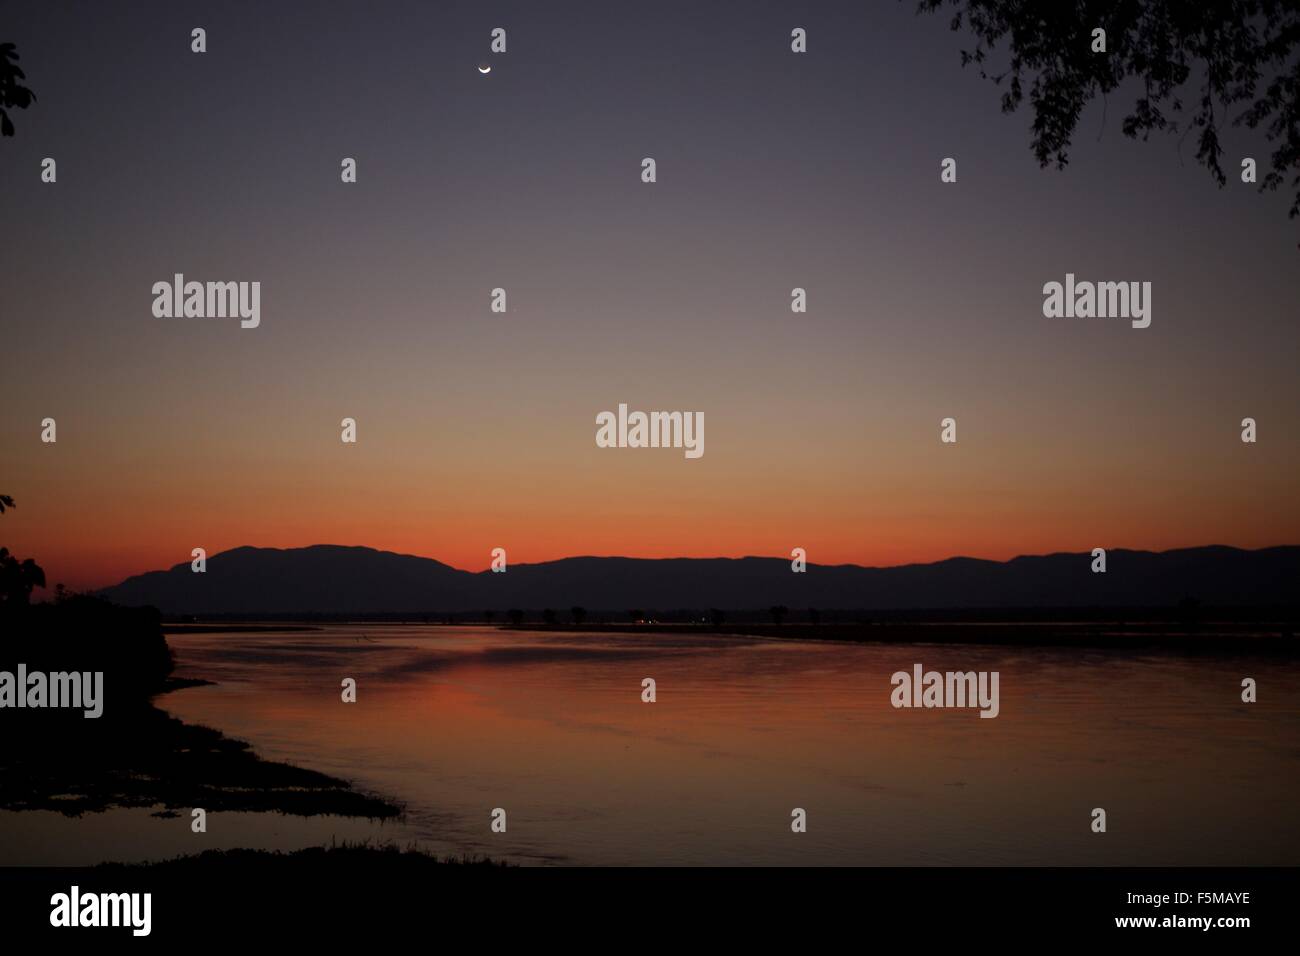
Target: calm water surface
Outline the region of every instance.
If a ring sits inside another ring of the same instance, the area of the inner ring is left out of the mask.
[[[145,811],[113,811],[70,820],[45,812],[0,813],[0,863],[64,864],[167,857],[211,847],[293,847],[371,837],[448,853],[483,853],[525,864],[906,864],[1189,865],[1300,864],[1300,819],[1294,797],[1300,778],[1300,663],[1114,656],[1013,648],[775,642],[748,638],[505,631],[485,628],[366,625],[299,633],[171,635],[180,675],[220,682],[165,695],[158,704],[185,722],[202,723],[252,743],[259,754],[346,778],[407,807],[400,823],[213,812],[205,835],[191,834],[188,815],[162,820]],[[889,705],[890,675],[920,662],[929,670],[1000,670],[1001,714],[981,720],[975,710],[896,710]],[[1260,682],[1259,703],[1242,704],[1239,683],[1247,675]],[[1094,835],[1088,826],[1092,807],[1107,808],[1108,833]],[[491,834],[488,822],[495,806],[508,811],[508,833]],[[342,704],[339,683],[347,676],[358,680],[358,703]],[[789,831],[793,807],[807,809],[808,833]],[[641,680],[657,680],[658,702],[641,703]]]

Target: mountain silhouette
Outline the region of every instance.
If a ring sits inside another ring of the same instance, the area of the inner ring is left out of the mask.
[[[358,547],[320,545],[290,549],[241,547],[208,557],[205,573],[194,573],[189,563],[132,577],[99,593],[123,605],[153,605],[168,614],[219,615],[365,614],[455,612],[547,607],[621,611],[631,607],[675,609],[798,607],[879,609],[1166,607],[1192,600],[1206,607],[1295,605],[1300,571],[1300,545],[1245,550],[1218,545],[1161,552],[1110,550],[1106,556],[1106,573],[1092,573],[1089,552],[1023,556],[1004,562],[958,557],[933,563],[880,568],[851,565],[808,565],[805,573],[794,573],[784,557],[642,559],[619,557],[575,557],[544,563],[511,565],[505,573],[463,571],[428,558]]]

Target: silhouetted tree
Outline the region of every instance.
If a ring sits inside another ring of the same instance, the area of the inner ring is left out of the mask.
[[[557,614],[555,610],[547,607],[543,612],[543,616],[544,622],[548,625],[554,625],[557,621]]]
[[[571,607],[571,614],[572,620],[575,625],[580,625],[584,623],[587,616],[587,612],[585,608],[578,606]]]
[[[36,587],[44,587],[46,582],[43,570],[31,558],[20,561],[5,548],[0,547],[0,603],[25,605],[29,603],[32,590]]]
[[[1120,126],[1125,136],[1146,140],[1152,131],[1198,131],[1196,157],[1222,187],[1227,180],[1221,165],[1220,127],[1234,104],[1243,106],[1229,121],[1233,127],[1263,128],[1273,150],[1270,170],[1259,179],[1259,188],[1274,190],[1288,181],[1297,190],[1288,215],[1300,216],[1300,59],[1293,56],[1300,37],[1300,5],[1293,0],[1009,0],[919,0],[919,11],[934,12],[954,6],[951,29],[971,31],[976,46],[961,52],[962,65],[975,64],[981,76],[1002,88],[1001,111],[1014,113],[1027,94],[1034,114],[1031,147],[1041,166],[1063,167],[1084,106],[1099,93],[1104,98],[1132,76],[1142,90]],[[992,49],[1005,40],[1008,56],[1000,69],[988,65]],[[1096,27],[1106,30],[1107,52],[1092,53],[1091,34]]]
[[[513,626],[517,627],[521,625],[524,617],[524,612],[517,608],[513,608],[506,612]]]
[[[627,612],[633,624],[644,620],[645,614],[643,609],[632,609]]]
[[[32,590],[36,587],[44,587],[46,583],[44,572],[31,558],[20,561],[8,552],[7,548],[0,547],[0,602],[12,606],[17,604],[24,605],[29,604]],[[0,494],[0,513],[16,507],[12,497]]]
[[[725,612],[722,610],[714,607],[710,612],[712,622],[714,627],[721,627],[725,622]]]
[[[769,607],[769,611],[775,624],[780,625],[788,613],[788,607],[781,605]]]
[[[18,81],[25,79],[25,73],[16,65],[19,58],[14,43],[0,43],[0,134],[7,136],[14,136],[14,127],[7,110],[16,108],[25,109],[36,99],[35,94]]]
[[[486,623],[491,624],[494,620],[495,614],[492,610],[488,610],[484,612],[484,619]]]
[[[821,620],[821,612],[816,608],[810,607],[808,610],[808,618],[810,623],[814,625],[820,624]]]

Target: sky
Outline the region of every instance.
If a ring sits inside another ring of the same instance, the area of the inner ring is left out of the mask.
[[[1162,549],[1218,543],[1250,548],[1300,542],[1299,230],[1284,192],[1262,194],[1230,177],[1241,155],[1267,156],[1266,144],[1236,130],[1225,133],[1230,183],[1220,190],[1177,136],[1136,143],[1119,132],[1127,99],[1087,107],[1064,171],[1039,168],[1029,149],[1031,113],[1001,114],[998,90],[959,63],[970,38],[908,3],[613,3],[51,4],[7,3],[0,42],[15,42],[37,104],[13,113],[17,136],[0,140],[0,487],[18,506],[0,518],[0,544],[45,566],[48,582],[87,589],[240,545],[364,544],[482,570],[501,546],[514,564],[579,555],[688,556],[786,555],[801,546],[812,563],[886,564],[1112,547]],[[1152,282],[1152,326],[1135,330],[1123,319],[1044,318],[1042,286],[1070,272],[1082,280]],[[706,452],[596,447],[596,414],[619,407],[703,412]],[[180,272],[188,279],[261,282],[261,326],[226,319],[154,317],[152,287]],[[792,28],[807,29],[808,53],[790,52]],[[357,159],[358,182],[340,182],[342,158]],[[942,158],[957,159],[957,183],[940,182]],[[957,419],[957,443],[940,442],[942,418]],[[807,289],[808,312],[791,313],[792,288]],[[57,183],[41,183],[42,158],[57,159]],[[1245,416],[1258,421],[1258,443],[1239,440]],[[357,443],[340,442],[342,418],[357,420]],[[506,29],[507,53],[488,51],[494,27]],[[494,287],[507,289],[507,313],[489,311]],[[193,27],[207,30],[207,53],[190,52]],[[57,420],[57,443],[41,442],[43,418]],[[657,182],[641,182],[642,158],[656,159]]]

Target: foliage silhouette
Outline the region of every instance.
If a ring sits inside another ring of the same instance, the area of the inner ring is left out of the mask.
[[[32,591],[36,587],[45,587],[46,582],[44,572],[32,559],[19,560],[4,547],[0,547],[0,605],[28,605]],[[16,506],[12,496],[0,495],[0,514]]]
[[[1084,106],[1098,94],[1114,93],[1129,76],[1141,81],[1144,89],[1121,124],[1124,135],[1146,140],[1152,131],[1198,133],[1196,158],[1222,187],[1226,183],[1220,134],[1222,123],[1262,130],[1274,146],[1270,168],[1259,180],[1260,191],[1288,184],[1296,190],[1288,216],[1300,216],[1300,57],[1294,56],[1300,36],[1300,4],[1292,0],[1076,0],[919,0],[920,13],[955,8],[950,24],[954,32],[967,27],[976,41],[973,49],[961,51],[962,65],[975,64],[981,76],[1002,88],[1001,111],[1015,112],[1027,95],[1034,114],[1032,149],[1040,165],[1063,167]],[[989,67],[990,53],[1005,40],[1010,56],[1001,69]],[[1107,53],[1092,53],[1091,35],[1094,28],[1106,29]],[[1229,120],[1226,114],[1237,104],[1243,108]],[[1189,104],[1182,98],[1190,84]]]
[[[46,583],[44,572],[31,558],[20,560],[10,554],[7,548],[0,547],[0,604],[29,604],[32,591],[35,587],[44,587]]]
[[[15,131],[8,112],[11,108],[26,109],[36,100],[35,94],[19,81],[25,79],[25,73],[16,65],[19,58],[14,43],[0,43],[0,133],[4,136],[13,136]]]

